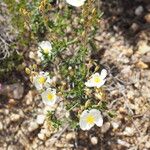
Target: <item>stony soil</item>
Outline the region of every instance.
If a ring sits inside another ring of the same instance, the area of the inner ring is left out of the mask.
[[[148,4],[146,0],[138,0],[131,2],[128,0],[123,1],[123,2],[115,0],[103,0],[101,3],[102,10],[104,14],[100,23],[100,29],[95,38],[97,45],[98,51],[93,53],[91,57],[95,59],[108,70],[109,74],[107,80],[106,88],[108,95],[107,100],[108,106],[108,110],[113,110],[116,115],[113,119],[107,116],[107,114],[103,113],[104,119],[104,124],[101,129],[96,127],[87,132],[70,130],[67,126],[56,132],[49,129],[49,125],[45,122],[40,123],[36,121],[37,115],[44,114],[47,109],[43,105],[39,96],[34,90],[28,90],[22,84],[24,92],[23,98],[19,99],[11,98],[2,100],[0,104],[0,150],[28,150],[32,149],[41,150],[95,150],[146,150],[150,149],[150,69],[150,16],[150,4]],[[3,25],[0,29],[4,29]]]

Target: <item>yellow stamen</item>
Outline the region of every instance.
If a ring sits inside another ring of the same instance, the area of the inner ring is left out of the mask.
[[[49,48],[44,48],[43,50],[45,54],[48,54],[49,52]]]
[[[96,83],[100,83],[102,81],[100,77],[99,78],[98,76],[94,78],[94,80]]]
[[[54,99],[54,95],[55,94],[49,93],[47,95],[48,100],[50,101]]]
[[[44,84],[46,80],[46,78],[44,77],[39,77],[38,81],[39,81],[40,84]]]
[[[88,115],[86,119],[86,122],[89,124],[93,124],[95,121],[95,119],[93,115]]]

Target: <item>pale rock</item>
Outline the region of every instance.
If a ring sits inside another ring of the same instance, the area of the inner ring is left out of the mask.
[[[29,54],[29,58],[34,59],[36,59],[36,56],[34,52],[30,51]]]
[[[98,143],[98,138],[96,137],[91,137],[90,139],[92,144],[95,145]]]
[[[150,149],[150,140],[146,142],[145,145],[146,148]]]
[[[44,130],[46,131],[45,134],[46,137],[50,137],[52,133],[53,132],[47,129]]]
[[[124,131],[123,132],[124,135],[129,136],[133,136],[135,132],[134,133],[134,129],[130,127],[126,127]]]
[[[9,110],[7,109],[4,110],[5,115],[8,115],[9,114]]]
[[[132,100],[133,98],[134,100],[134,94],[135,96],[134,91],[130,90],[129,90],[127,94],[127,98]]]
[[[112,96],[116,96],[120,93],[119,92],[118,90],[115,90],[111,91],[111,93]]]
[[[143,11],[144,11],[143,6],[138,6],[135,10],[135,15],[139,16],[142,15]]]
[[[5,124],[8,125],[9,125],[11,121],[10,118],[6,118],[5,120]]]
[[[150,13],[147,14],[147,16],[146,14],[144,18],[147,23],[150,23]]]
[[[132,75],[132,73],[131,66],[127,65],[125,65],[121,71],[121,72],[125,78],[130,78],[128,77]]]
[[[71,132],[66,135],[66,139],[69,141],[73,139],[75,139],[76,135],[75,136],[75,132]]]
[[[17,146],[13,145],[9,145],[7,149],[8,150],[17,150],[19,148]]]
[[[148,42],[140,41],[139,41],[137,45],[138,45],[138,51],[140,54],[144,54],[150,51],[150,46],[146,43]]]
[[[52,147],[53,143],[55,143],[56,138],[55,140],[55,138],[51,138],[47,140],[46,139],[45,146],[48,147]]]
[[[136,65],[136,67],[143,69],[147,69],[149,66],[145,63],[140,60]]]
[[[133,32],[137,32],[139,29],[139,25],[137,23],[133,23],[131,26],[131,28]]]
[[[107,122],[106,123],[105,122],[101,128],[101,132],[103,133],[106,133],[110,128],[110,124],[111,123]]]
[[[123,54],[128,57],[131,57],[133,54],[133,50],[134,49],[131,48],[123,50]]]
[[[4,130],[3,129],[3,125],[1,121],[0,123],[0,131]]]
[[[55,146],[59,148],[63,148],[64,146],[64,144],[62,143],[55,143]]]
[[[39,133],[38,136],[39,139],[45,141],[46,139],[46,138],[45,134],[41,133]]]
[[[11,121],[15,122],[19,120],[21,118],[19,114],[12,114],[10,117]]]
[[[115,130],[119,128],[120,124],[120,122],[111,122],[112,126]]]
[[[118,139],[117,142],[119,144],[126,147],[130,147],[130,144],[127,142],[120,139]]]
[[[37,122],[33,121],[35,122],[30,122],[28,130],[30,131],[28,132],[32,132],[36,130],[37,128],[38,130],[39,124],[38,126]]]
[[[114,43],[116,39],[114,38],[116,37],[111,37],[110,40],[111,43]]]
[[[35,141],[32,145],[33,150],[34,149],[37,149],[38,145]]]
[[[39,125],[42,125],[43,124],[45,119],[45,115],[38,115],[36,121]]]
[[[29,91],[25,97],[25,100],[27,105],[31,105],[33,101],[33,95],[32,91]]]

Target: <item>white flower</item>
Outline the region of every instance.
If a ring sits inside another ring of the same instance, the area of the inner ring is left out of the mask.
[[[47,72],[42,72],[44,71],[41,72],[37,75],[33,77],[33,83],[37,89],[38,90],[40,90],[44,88],[45,87],[49,87],[50,81],[51,83],[50,77],[49,77]]]
[[[78,7],[82,6],[84,4],[86,0],[66,0],[67,3],[73,6]]]
[[[38,52],[38,57],[42,59],[40,60],[44,60],[43,53],[50,56],[51,54],[52,46],[50,42],[48,41],[43,41],[39,43],[38,51],[37,54]]]
[[[38,115],[36,119],[36,122],[41,125],[42,124],[43,124],[45,119],[45,115]]]
[[[101,74],[97,73],[93,74],[90,79],[86,82],[85,83],[86,86],[89,87],[97,87],[98,88],[102,86],[102,84],[103,86],[106,81],[105,77],[107,76],[107,72],[104,68],[101,72]]]
[[[79,124],[81,129],[84,130],[88,130],[94,126],[95,124],[100,127],[100,125],[101,127],[103,123],[103,119],[101,114],[99,110],[95,109],[91,109],[90,111],[86,110],[83,111],[80,117],[80,119]]]
[[[54,89],[49,88],[41,94],[43,102],[45,105],[52,106],[54,105],[57,99],[56,92],[56,90]]]

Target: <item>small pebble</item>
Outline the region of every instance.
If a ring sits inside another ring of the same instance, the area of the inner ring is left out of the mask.
[[[120,122],[111,122],[112,126],[114,129],[118,129],[120,125]]]
[[[149,149],[150,147],[150,141],[148,141],[145,143],[145,147]]]
[[[126,147],[130,147],[130,144],[127,142],[120,139],[118,139],[117,142],[119,144]]]
[[[130,127],[126,127],[124,131],[123,130],[123,134],[129,136],[133,136],[134,134],[134,129]]]
[[[91,137],[91,139],[90,139],[92,144],[95,145],[98,143],[98,138],[96,137]]]
[[[10,117],[11,121],[15,122],[19,120],[20,119],[20,115],[18,114],[12,114]]]
[[[45,119],[45,115],[38,115],[36,121],[39,125],[42,125],[43,124]]]
[[[0,131],[4,130],[3,129],[3,125],[1,121],[0,123]]]
[[[134,32],[137,32],[139,29],[139,25],[137,23],[133,23],[131,26],[131,30]]]
[[[150,23],[150,13],[147,14],[147,16],[146,14],[144,18],[147,23]]]
[[[31,122],[29,126],[28,130],[31,132],[37,129],[38,129],[39,125],[35,122]]]
[[[142,14],[144,10],[142,6],[138,6],[135,10],[135,15],[139,16],[142,15]]]
[[[38,136],[39,139],[44,141],[45,139],[46,141],[46,137],[45,134],[41,133],[39,133]]]
[[[110,124],[111,123],[107,122],[106,123],[105,122],[101,128],[101,132],[103,133],[106,133],[110,128]]]
[[[71,132],[66,135],[66,139],[69,141],[73,139],[75,139],[76,136],[74,132]]]

